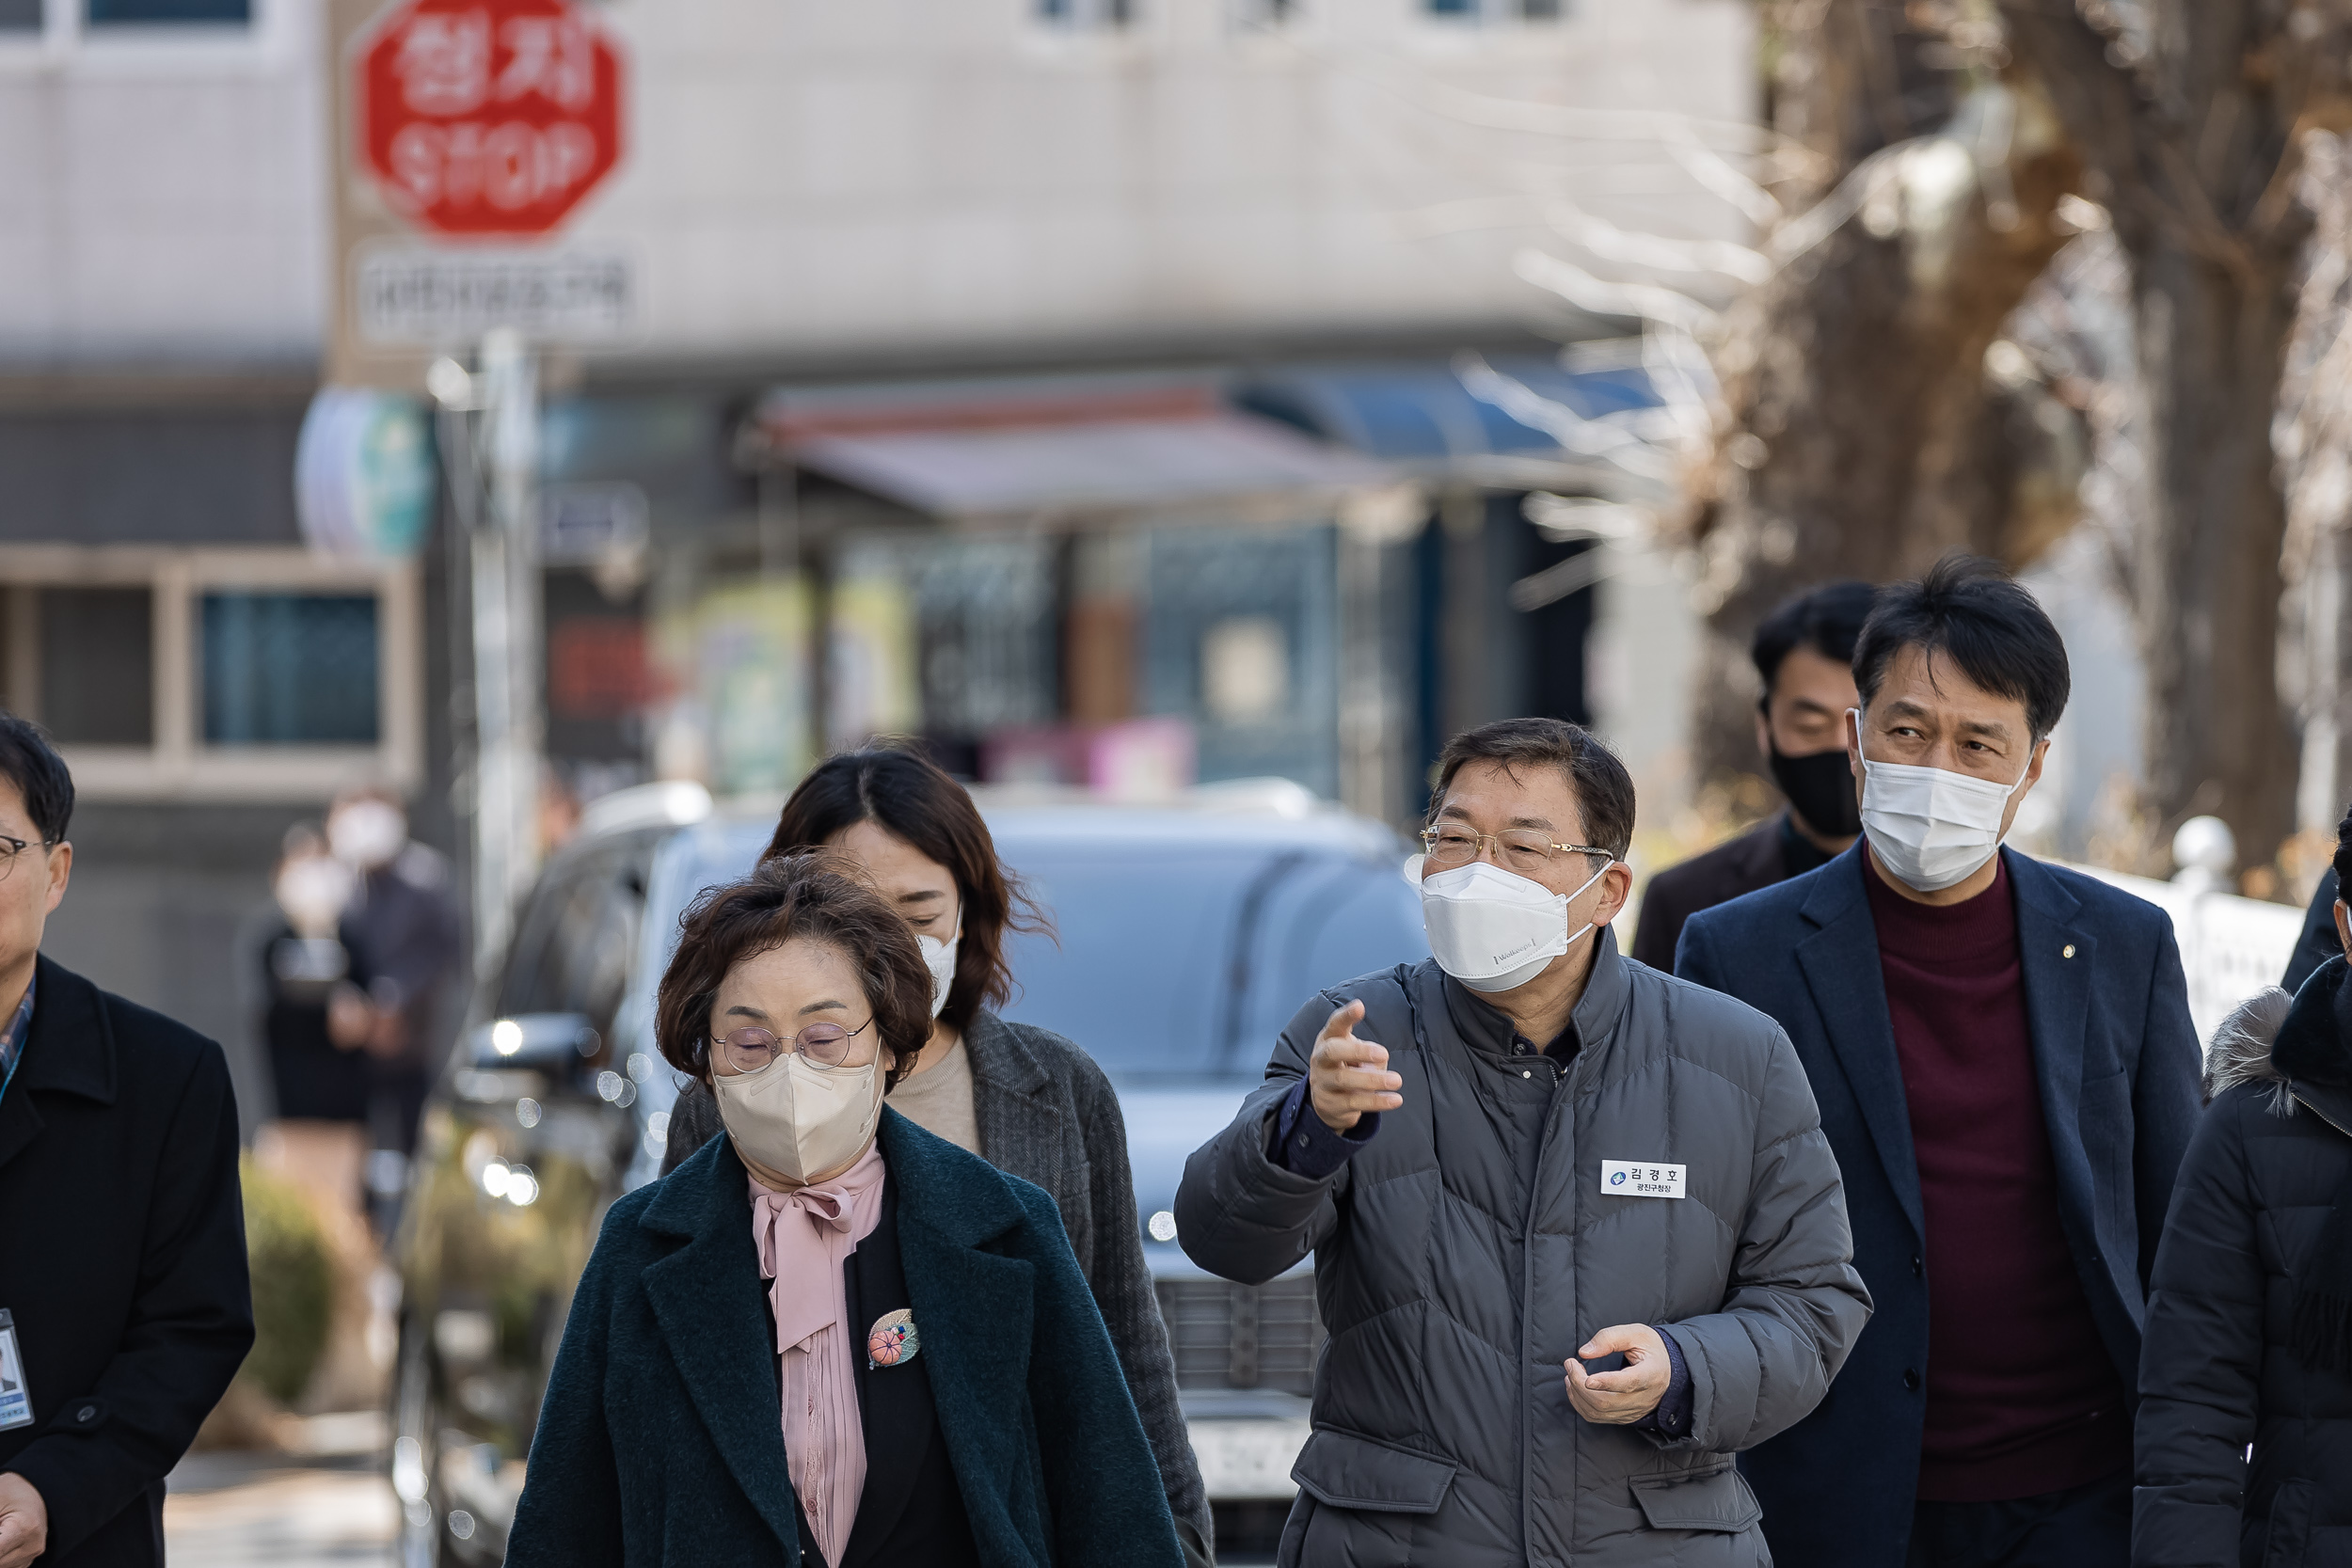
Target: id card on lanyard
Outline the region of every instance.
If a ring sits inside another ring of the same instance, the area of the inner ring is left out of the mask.
[[[0,1307],[0,1431],[30,1425],[34,1418],[20,1349],[10,1311]]]

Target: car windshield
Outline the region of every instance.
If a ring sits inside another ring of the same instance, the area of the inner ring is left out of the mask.
[[[1054,923],[1053,935],[1014,934],[1008,945],[1016,993],[1003,1015],[1068,1036],[1118,1077],[1259,1077],[1279,1031],[1317,990],[1367,972],[1428,957],[1416,896],[1398,870],[1401,848],[1367,823],[1229,821],[1184,814],[1033,809],[988,814],[1000,854]],[[765,826],[733,826],[689,834],[694,853],[663,880],[660,927],[675,934],[677,912],[698,889],[745,875],[768,839]]]

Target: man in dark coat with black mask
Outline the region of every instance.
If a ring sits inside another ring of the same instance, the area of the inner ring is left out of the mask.
[[[1868,583],[1846,579],[1814,588],[1780,605],[1756,629],[1750,653],[1762,685],[1756,718],[1757,746],[1788,804],[1746,833],[1655,875],[1644,890],[1632,958],[1671,973],[1682,927],[1692,914],[1823,865],[1851,846],[1861,830],[1844,741],[1844,715],[1858,703],[1851,670],[1853,650],[1876,592]]]
[[[237,1165],[239,1123],[221,1049],[174,1022],[112,995],[39,954],[46,917],[65,896],[73,857],[65,837],[74,793],[67,769],[37,725],[0,715],[0,1568],[146,1568],[163,1563],[163,1483],[251,1347],[253,1333]]]

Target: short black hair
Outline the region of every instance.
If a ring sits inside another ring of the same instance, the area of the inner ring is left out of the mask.
[[[1986,691],[2022,703],[2034,741],[2048,736],[2063,713],[2071,689],[2070,664],[2062,639],[2034,596],[1995,564],[1981,558],[1953,552],[1940,560],[1922,579],[1890,584],[1881,590],[1853,652],[1853,675],[1865,706],[1872,701],[1894,657],[1907,647],[1946,653],[1969,679]]]
[[[1591,733],[1570,721],[1550,718],[1519,718],[1495,721],[1457,735],[1449,741],[1438,758],[1437,784],[1429,806],[1433,816],[1458,770],[1470,761],[1490,761],[1513,770],[1527,765],[1558,768],[1567,778],[1578,800],[1584,841],[1622,861],[1629,852],[1635,820],[1635,793],[1632,780],[1619,759]]]
[[[1752,640],[1751,656],[1761,681],[1762,691],[1768,699],[1778,671],[1789,652],[1802,645],[1840,665],[1851,664],[1859,636],[1873,606],[1876,586],[1853,578],[1820,585],[1785,600],[1759,624]]]
[[[30,721],[0,711],[0,776],[15,786],[23,800],[29,819],[44,844],[53,845],[65,841],[74,803],[74,788],[70,772],[43,727]]]

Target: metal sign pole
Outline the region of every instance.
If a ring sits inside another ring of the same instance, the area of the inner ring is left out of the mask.
[[[537,364],[517,332],[502,328],[485,335],[481,350],[479,378],[489,504],[471,540],[475,701],[477,720],[475,902],[478,973],[486,974],[508,945],[515,912],[539,867],[537,815],[543,764],[537,531]]]

